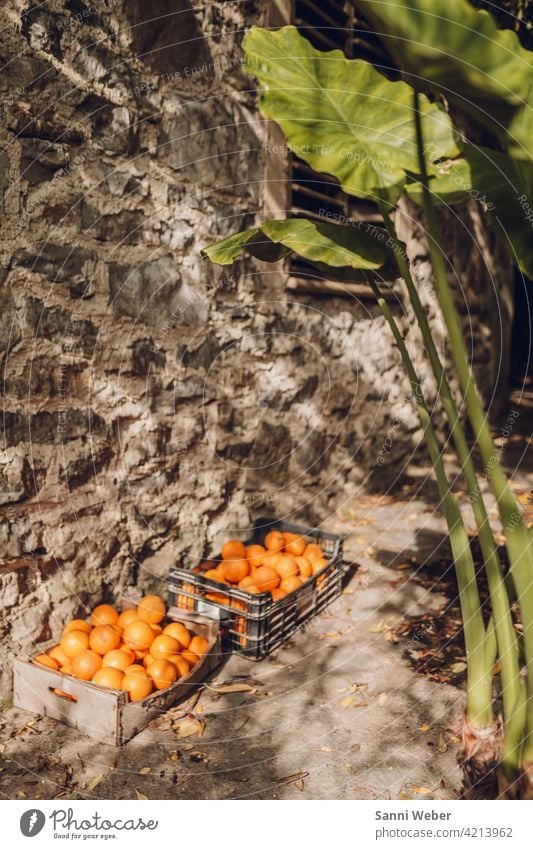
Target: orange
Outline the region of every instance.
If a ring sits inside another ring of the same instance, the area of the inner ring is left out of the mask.
[[[172,622],[163,629],[163,633],[172,637],[177,640],[180,645],[180,649],[188,647],[191,641],[191,635],[185,626],[179,622]]]
[[[137,651],[142,651],[149,648],[156,636],[153,630],[148,623],[139,619],[136,619],[127,625],[124,630],[123,638],[125,645]]]
[[[248,586],[245,590],[247,593],[255,595],[255,594],[259,594],[264,591],[260,589],[254,583],[254,585]]]
[[[211,569],[202,574],[204,578],[226,584],[229,583],[222,573],[217,569]]]
[[[308,560],[304,556],[296,557],[296,562],[298,566],[299,570],[300,576],[306,578],[311,577],[312,573],[312,567]]]
[[[285,543],[285,551],[290,554],[296,557],[303,555],[306,548],[306,544],[303,538],[296,535],[287,535],[286,533],[286,537],[290,536],[289,540]]]
[[[222,548],[222,558],[225,560],[235,558],[245,558],[246,554],[245,546],[239,540],[233,539],[225,543]]]
[[[91,679],[94,684],[111,689],[122,689],[122,683],[124,676],[124,672],[114,667],[103,667],[97,671]]]
[[[40,654],[34,657],[34,662],[47,667],[51,669],[58,670],[60,665],[58,661],[46,654]]]
[[[76,655],[72,661],[72,674],[78,678],[88,681],[92,679],[94,675],[102,666],[102,658],[92,650],[85,650]]]
[[[280,588],[276,588],[271,591],[272,599],[275,602],[281,600],[281,599],[286,597],[287,593],[283,590]]]
[[[189,647],[189,651],[196,655],[200,657],[205,653],[209,645],[208,640],[201,636],[195,635],[192,639]]]
[[[150,623],[150,626],[156,635],[157,635],[163,632],[163,628],[162,626],[158,624],[154,624]]]
[[[266,554],[266,550],[263,546],[259,545],[251,545],[246,548],[246,557],[252,569],[259,568],[263,563],[263,558]]]
[[[263,566],[267,566],[274,569],[277,569],[277,566],[280,560],[284,555],[280,552],[268,552],[263,558]]]
[[[225,561],[219,566],[219,570],[230,583],[237,583],[250,574],[250,565],[246,559],[233,559]]]
[[[119,617],[117,623],[118,627],[124,630],[127,625],[138,618],[138,615],[136,609],[129,609],[122,612]]]
[[[89,636],[85,631],[73,630],[63,634],[60,643],[60,647],[66,656],[71,660],[82,651],[89,649]]]
[[[181,652],[181,656],[187,660],[192,668],[198,663],[199,659],[198,655],[195,654],[191,651],[187,649]]]
[[[96,607],[93,611],[91,618],[91,623],[93,626],[108,625],[116,625],[119,618],[118,612],[110,605],[106,604],[103,604]]]
[[[294,591],[299,588],[303,584],[300,578],[296,576],[291,576],[283,579],[280,584],[280,588],[286,593],[288,594]]]
[[[153,691],[153,684],[151,679],[146,674],[141,676],[133,674],[126,673],[122,680],[122,689],[128,692],[131,701],[137,701],[146,698]]]
[[[60,666],[64,666],[65,664],[69,663],[69,658],[62,649],[60,645],[56,645],[47,651],[47,655],[51,658],[55,660]]]
[[[125,674],[135,676],[146,677],[147,675],[146,671],[139,663],[132,664],[124,670]]]
[[[255,587],[255,583],[253,578],[249,575],[244,578],[239,582],[238,587],[241,589],[249,590],[250,587]]]
[[[119,647],[121,640],[120,636],[115,629],[107,625],[100,625],[93,628],[89,637],[89,642],[90,648],[98,654],[103,655]]]
[[[164,689],[172,684],[177,680],[178,674],[177,666],[165,659],[157,659],[148,667],[147,671],[154,684],[157,689]]]
[[[75,630],[82,631],[86,633],[90,633],[91,629],[91,625],[85,620],[81,619],[74,619],[67,623],[64,629],[63,633],[66,633],[70,631]]]
[[[281,551],[285,544],[285,540],[284,536],[281,532],[276,530],[272,530],[266,535],[264,543],[266,548],[271,551]]]
[[[143,659],[142,662],[143,667],[146,669],[150,664],[154,662],[154,659],[151,654],[147,653]]]
[[[312,570],[314,576],[319,572],[326,566],[328,561],[323,557],[317,559],[313,561],[312,566]]]
[[[256,586],[260,592],[263,592],[277,588],[280,583],[280,577],[276,571],[276,570],[268,566],[263,566],[254,571],[252,576]]]
[[[168,658],[169,662],[173,663],[177,667],[179,677],[183,677],[187,675],[190,670],[190,665],[189,661],[181,655],[177,654],[178,655],[173,655]]]
[[[181,646],[177,639],[167,634],[163,634],[156,637],[150,647],[150,653],[155,660],[164,659],[168,658],[170,655],[177,654],[180,650]]]
[[[128,649],[116,649],[108,652],[103,656],[102,665],[104,667],[115,668],[120,671],[124,672],[126,668],[132,664],[134,657],[131,656],[135,654]]]
[[[318,559],[323,557],[323,552],[320,546],[316,544],[310,543],[305,547],[304,555],[309,562],[312,563]]]
[[[135,657],[134,662],[139,661],[143,661],[146,656],[149,652],[149,649],[145,649],[141,650],[134,650],[134,653]]]
[[[72,669],[72,665],[69,663],[61,667],[61,673],[67,675],[72,675],[73,673]]]
[[[165,604],[162,598],[156,595],[149,595],[142,598],[137,607],[138,618],[150,624],[157,624],[163,620],[166,610]]]
[[[294,556],[290,554],[286,554],[280,556],[275,569],[281,579],[293,576],[297,576],[299,573],[298,565]]]

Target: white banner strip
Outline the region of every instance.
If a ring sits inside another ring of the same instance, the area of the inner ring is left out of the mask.
[[[532,804],[527,802],[419,802],[333,801],[186,801],[177,799],[168,801],[147,800],[133,801],[36,801],[5,801],[0,803],[3,847],[57,847],[69,843],[134,847],[179,846],[202,849],[212,842],[219,849],[234,849],[245,844],[254,849],[284,849],[295,846],[307,849],[326,849],[337,846],[358,849],[374,846],[380,849],[420,849],[444,847],[499,847],[529,849],[533,844],[531,833]]]

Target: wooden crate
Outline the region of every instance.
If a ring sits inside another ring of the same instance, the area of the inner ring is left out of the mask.
[[[194,689],[221,661],[219,622],[172,607],[167,611],[166,618],[184,623],[189,630],[207,639],[209,644],[204,656],[188,674],[169,687],[155,692],[142,700],[130,702],[126,692],[103,688],[34,663],[29,659],[16,659],[14,663],[14,703],[17,707],[61,721],[104,743],[116,746],[122,745],[146,727],[148,723],[175,704],[179,700],[191,694]],[[120,605],[122,609],[134,608],[134,604],[126,600]],[[43,651],[55,644],[51,642]]]

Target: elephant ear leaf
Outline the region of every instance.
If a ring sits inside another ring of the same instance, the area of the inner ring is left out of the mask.
[[[355,4],[374,28],[411,84],[422,91],[440,91],[447,100],[454,103],[500,138],[517,158],[532,159],[530,139],[533,128],[533,54],[522,47],[515,32],[499,29],[495,19],[489,12],[475,9],[468,0],[355,0]]]
[[[345,226],[300,218],[284,220],[273,220],[241,233],[235,234],[204,249],[201,253],[215,263],[224,265],[232,263],[239,255],[246,251],[255,257],[264,261],[274,262],[293,252],[320,270],[325,271],[338,279],[365,279],[368,274],[374,274],[381,279],[393,279],[399,275],[394,255],[389,246],[386,233],[382,229],[372,226]]]
[[[412,88],[402,81],[390,81],[364,60],[348,60],[340,50],[320,52],[291,25],[274,31],[253,27],[243,41],[247,71],[258,78],[261,90],[261,110],[264,116],[278,122],[292,150],[316,171],[334,175],[348,194],[368,198],[384,197],[393,202],[399,198],[406,179],[405,171],[417,172],[418,165],[413,117]],[[422,96],[421,111],[425,138],[435,160],[457,155],[451,123],[445,112]]]
[[[510,258],[528,277],[533,277],[533,208],[528,199],[528,188],[533,182],[533,164],[522,162],[518,169],[513,159],[504,153],[470,145],[464,145],[462,158],[441,163],[435,175],[430,178],[429,185],[434,203],[452,205],[472,198],[483,204],[501,240],[508,250]],[[422,205],[422,189],[420,183],[414,182],[406,186],[407,194],[416,202]]]

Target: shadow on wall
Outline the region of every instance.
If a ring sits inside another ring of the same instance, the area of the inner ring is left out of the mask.
[[[158,74],[185,73],[187,68],[210,65],[211,55],[207,42],[197,21],[194,11],[186,0],[158,0],[147,4],[144,0],[129,0],[125,7],[131,24],[132,46],[139,58]]]

